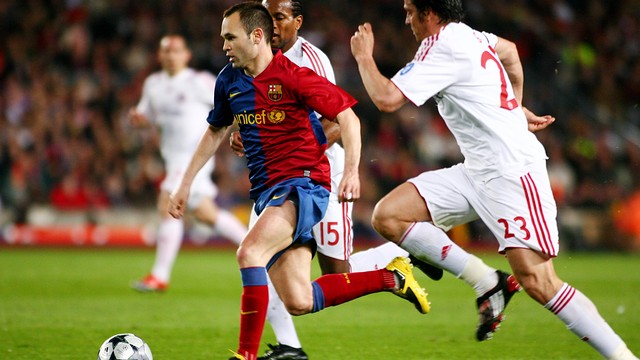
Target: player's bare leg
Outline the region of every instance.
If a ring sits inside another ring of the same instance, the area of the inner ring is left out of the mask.
[[[268,284],[266,266],[269,260],[279,251],[284,249],[291,244],[296,224],[297,212],[295,205],[291,201],[286,201],[280,206],[267,207],[247,234],[237,252],[237,258],[242,277],[243,289],[241,305],[240,331],[238,353],[246,359],[256,359],[266,317],[269,298]]]
[[[313,300],[312,287],[310,277],[312,254],[309,246],[296,246],[294,245],[281,256],[273,265],[269,270],[269,274],[276,289],[286,308],[291,315],[301,315],[311,312],[313,307]]]
[[[397,187],[379,201],[374,210],[372,224],[375,230],[387,239],[395,243],[420,260],[433,264],[451,273],[473,287],[477,295],[477,303],[480,319],[476,335],[477,339],[481,341],[489,338],[504,318],[503,312],[511,296],[520,288],[515,286],[509,288],[507,280],[508,275],[488,266],[479,258],[467,252],[453,242],[443,231],[432,224],[431,214],[424,201],[413,184],[406,182]],[[494,292],[499,296],[506,295],[504,301],[495,309],[488,309],[492,316],[486,317],[487,310],[483,304],[489,302],[489,298]]]
[[[593,303],[582,293],[561,280],[555,272],[551,258],[528,249],[513,248],[506,251],[507,257],[516,277],[527,293],[535,300],[556,315],[560,320],[564,322],[571,331],[594,348],[607,359],[637,359],[629,350],[623,341],[604,320]]]
[[[392,263],[385,269],[362,273],[324,275],[312,283],[309,280],[311,257],[311,250],[305,246],[294,245],[278,259],[271,269],[271,278],[277,291],[290,313],[297,315],[320,311],[326,307],[335,306],[373,292],[390,291],[412,302],[423,313],[428,312],[429,306],[425,292],[414,279],[410,265]],[[283,205],[266,208],[251,229],[237,252],[243,282],[241,309],[240,342],[237,353],[248,359],[255,359],[257,353],[266,315],[268,299],[266,264],[277,252],[284,249],[290,244],[296,221],[296,208],[292,202],[286,201]]]

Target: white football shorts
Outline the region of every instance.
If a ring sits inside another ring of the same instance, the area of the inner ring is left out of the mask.
[[[345,202],[339,203],[337,195],[331,192],[329,201],[326,213],[323,219],[313,227],[312,232],[317,244],[317,251],[325,256],[340,260],[348,260],[353,250],[352,210],[353,206],[351,202]]]
[[[528,248],[552,256],[557,256],[559,249],[558,231],[556,222],[557,208],[551,189],[545,162],[528,165],[524,170],[507,172],[504,176],[484,181],[472,179],[462,163],[452,167],[423,173],[407,181],[415,186],[429,208],[434,224],[446,231],[455,226],[473,221],[479,218],[485,223],[499,242],[499,252],[503,253],[506,248]]]
[[[187,202],[187,208],[191,210],[195,209],[202,201],[202,200],[207,198],[214,200],[217,195],[218,191],[217,187],[210,177],[214,167],[214,162],[211,160],[205,164],[195,177],[191,186],[189,198]],[[179,185],[186,168],[185,166],[177,166],[167,165],[166,174],[165,178],[161,184],[161,190],[166,191],[170,193],[176,189]]]

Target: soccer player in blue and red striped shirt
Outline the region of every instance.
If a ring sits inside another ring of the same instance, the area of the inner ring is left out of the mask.
[[[426,295],[413,276],[410,263],[404,258],[396,258],[384,269],[359,273],[325,275],[310,283],[309,277],[315,245],[310,229],[324,216],[331,186],[329,165],[325,153],[327,142],[321,125],[314,111],[339,123],[345,152],[344,174],[338,192],[340,201],[355,201],[361,195],[358,168],[361,144],[359,119],[350,107],[356,102],[349,94],[309,69],[298,67],[278,51],[274,55],[270,47],[273,30],[273,21],[267,9],[258,2],[246,2],[231,7],[224,13],[221,32],[224,42],[223,49],[231,62],[219,73],[214,94],[214,107],[207,119],[209,127],[205,132],[177,190],[172,194],[169,211],[175,218],[182,216],[191,183],[198,171],[215,152],[226,137],[227,127],[237,122],[243,139],[251,183],[250,198],[255,201],[255,210],[260,217],[242,242],[237,252],[243,287],[241,302],[239,346],[234,359],[256,360],[266,316],[268,300],[267,269],[274,285],[290,313],[300,315],[343,303],[373,292],[390,291],[412,302],[421,313],[430,311]]]

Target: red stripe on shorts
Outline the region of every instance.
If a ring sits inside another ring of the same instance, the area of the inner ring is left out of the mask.
[[[542,252],[551,255],[555,254],[551,241],[550,235],[542,209],[538,191],[533,180],[529,174],[528,174],[520,178],[525,194],[530,216],[538,241],[538,243]]]

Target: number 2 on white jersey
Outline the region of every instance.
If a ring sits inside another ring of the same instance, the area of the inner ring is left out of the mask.
[[[518,105],[516,98],[508,99],[507,84],[507,77],[504,69],[502,65],[498,59],[494,56],[495,50],[490,47],[491,51],[492,52],[486,51],[483,52],[481,58],[481,66],[486,69],[487,61],[493,61],[499,69],[500,75],[501,84],[500,103],[501,108],[509,110],[515,109]]]

